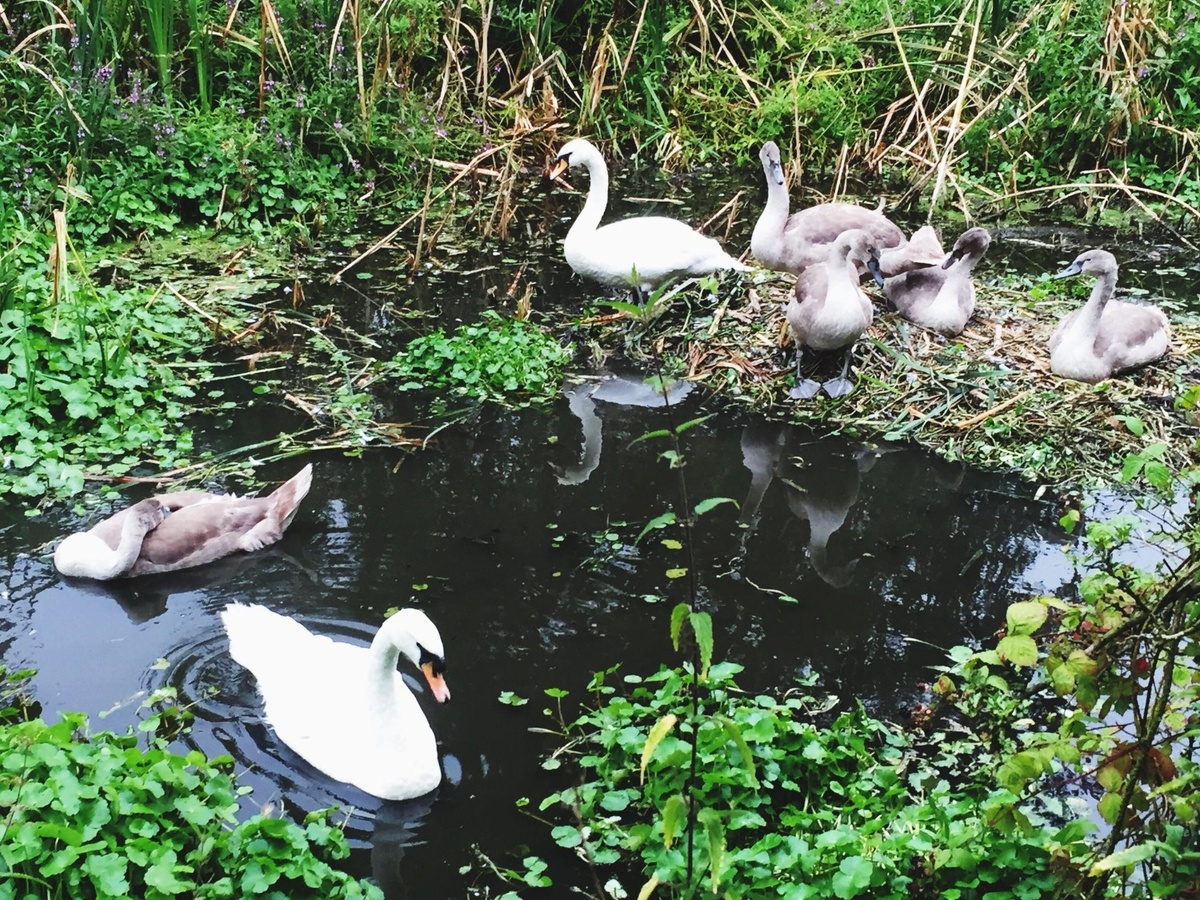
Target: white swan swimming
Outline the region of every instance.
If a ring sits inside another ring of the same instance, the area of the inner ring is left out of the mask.
[[[230,604],[221,613],[233,658],[254,674],[264,701],[264,717],[281,741],[325,775],[382,799],[403,800],[429,793],[441,783],[441,771],[435,737],[419,704],[395,666],[401,654],[421,669],[436,700],[446,702],[451,696],[444,679],[445,655],[439,632],[423,611],[411,608],[401,609],[383,623],[368,649],[312,633],[299,622],[257,605]]]
[[[957,240],[951,252],[940,266],[912,270],[886,280],[883,293],[904,318],[920,326],[950,337],[961,333],[974,311],[976,294],[972,279],[972,269],[986,252],[990,244],[990,235],[985,228],[974,227],[965,231]]]
[[[867,330],[873,320],[873,306],[859,286],[858,265],[865,267],[879,285],[884,284],[879,265],[879,248],[869,233],[861,230],[850,230],[840,235],[827,249],[827,263],[807,266],[797,277],[793,296],[788,302],[785,315],[796,345],[796,384],[791,393],[794,399],[812,398],[823,386],[817,381],[803,378],[800,367],[804,347],[820,350],[846,349],[841,376],[825,384],[824,388],[831,397],[845,396],[853,388],[847,376],[854,342]]]
[[[103,580],[175,571],[201,565],[240,552],[252,552],[279,541],[311,486],[312,468],[311,463],[265,498],[249,498],[198,491],[179,491],[144,499],[93,526],[90,530],[65,536],[54,552],[54,564],[62,575]]]
[[[661,216],[634,217],[599,226],[608,202],[609,174],[603,158],[595,146],[583,139],[575,139],[563,146],[547,173],[550,179],[557,179],[568,167],[585,166],[591,179],[584,207],[569,231],[564,243],[564,256],[575,273],[610,287],[632,288],[636,292],[648,292],[679,278],[707,275],[722,270],[746,270],[746,266],[726,253],[716,240],[702,235],[681,221]]]
[[[1081,274],[1097,275],[1097,279],[1086,305],[1063,318],[1048,341],[1051,370],[1060,377],[1091,383],[1098,382],[1116,373],[1148,364],[1164,356],[1170,348],[1170,330],[1167,317],[1159,308],[1149,305],[1137,305],[1113,299],[1119,266],[1112,254],[1102,249],[1091,249],[1080,254],[1069,267],[1054,277],[1063,278]]]

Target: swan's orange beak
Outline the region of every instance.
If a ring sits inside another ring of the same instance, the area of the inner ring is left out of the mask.
[[[545,177],[552,181],[557,180],[569,167],[570,163],[568,157],[558,157],[545,171]]]
[[[427,662],[421,665],[421,667],[432,693],[436,700],[440,703],[444,703],[450,700],[450,692],[443,676],[434,672],[432,663]]]

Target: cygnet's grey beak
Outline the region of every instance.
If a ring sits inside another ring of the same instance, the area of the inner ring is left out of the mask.
[[[1061,279],[1081,274],[1082,270],[1082,265],[1077,259],[1065,269],[1052,277],[1055,279]]]

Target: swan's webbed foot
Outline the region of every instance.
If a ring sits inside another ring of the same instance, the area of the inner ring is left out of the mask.
[[[792,399],[810,399],[816,396],[820,391],[822,386],[820,382],[810,379],[802,379],[790,390],[789,394]]]
[[[821,386],[828,396],[832,398],[836,398],[844,396],[850,393],[853,388],[853,383],[847,378],[843,376],[827,382]]]

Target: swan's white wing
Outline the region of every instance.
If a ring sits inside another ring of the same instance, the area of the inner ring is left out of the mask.
[[[682,222],[664,217],[636,217],[612,223],[585,234],[565,247],[568,262],[580,274],[611,285],[632,286],[634,270],[639,285],[657,286],[673,278],[708,274],[725,268],[744,268],[725,252],[714,239],[703,236]]]

